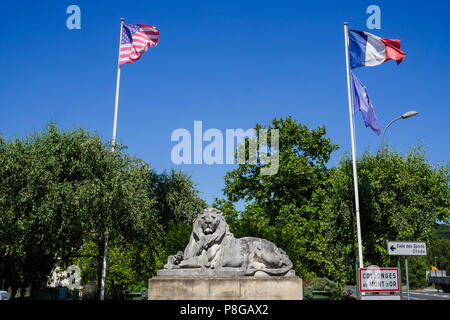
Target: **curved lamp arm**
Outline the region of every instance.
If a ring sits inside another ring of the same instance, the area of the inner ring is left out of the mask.
[[[381,146],[383,150],[384,143],[383,145],[384,137],[385,133],[389,126],[394,122],[400,119],[402,119],[401,115],[400,117],[398,117],[392,120],[385,128],[382,135],[382,139]]]
[[[409,111],[392,120],[386,127],[383,132],[382,137],[381,147],[383,150],[384,143],[383,145],[384,137],[385,133],[389,126],[394,122],[400,119],[405,119],[411,117],[412,117],[418,114],[418,112],[414,111]]]

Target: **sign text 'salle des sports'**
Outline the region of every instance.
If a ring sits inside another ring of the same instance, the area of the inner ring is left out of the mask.
[[[387,241],[387,250],[389,255],[410,256],[427,256],[427,248],[425,242],[411,242],[391,241]]]

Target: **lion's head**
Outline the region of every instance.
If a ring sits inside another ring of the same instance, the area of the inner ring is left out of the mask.
[[[227,225],[223,217],[221,212],[217,209],[213,208],[207,208],[198,216],[194,224],[194,230],[199,231],[205,235],[207,235],[215,233],[220,225]],[[196,228],[201,230],[195,230]]]
[[[193,230],[188,244],[184,252],[184,260],[188,260],[191,258],[202,254],[203,250],[207,250],[215,244],[219,244],[224,240],[225,235],[230,234],[229,231],[228,225],[225,220],[220,211],[214,208],[207,208],[200,213],[195,220],[193,226]]]

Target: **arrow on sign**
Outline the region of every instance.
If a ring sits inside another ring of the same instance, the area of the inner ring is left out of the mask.
[[[390,248],[391,251],[393,251],[397,249],[392,245]]]

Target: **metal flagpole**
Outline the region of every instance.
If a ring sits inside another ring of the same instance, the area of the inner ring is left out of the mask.
[[[116,135],[117,125],[118,107],[119,95],[120,81],[121,67],[118,60],[118,62],[117,81],[116,86],[115,105],[114,120],[113,130],[112,141],[112,151],[116,150],[115,149]],[[125,19],[121,17],[121,25],[119,51],[119,55],[118,59],[119,61],[120,59],[120,47],[122,39],[123,23]]]
[[[405,269],[406,279],[407,295],[407,300],[410,300],[410,289],[409,284],[408,267],[408,263],[407,256],[405,256]]]
[[[119,43],[118,66],[116,87],[115,104],[114,118],[112,140],[112,152],[116,151],[115,150],[116,136],[117,128],[118,106],[119,97],[120,81],[121,68],[119,63],[120,57],[120,48],[122,40],[123,23],[125,19],[121,17],[120,39]],[[105,236],[104,251],[103,257],[102,272],[100,294],[100,300],[104,300],[106,279],[107,258],[108,252],[108,228],[106,228]]]
[[[357,228],[358,248],[359,264],[359,268],[363,268],[362,242],[361,238],[360,217],[359,199],[358,188],[357,170],[356,157],[356,148],[354,131],[353,114],[353,110],[351,92],[351,90],[349,60],[348,48],[349,44],[348,27],[348,23],[346,22],[344,23],[345,43],[346,66],[347,74],[347,79],[348,99],[349,111],[350,127],[351,137],[352,155],[354,188],[355,198],[356,218]]]

